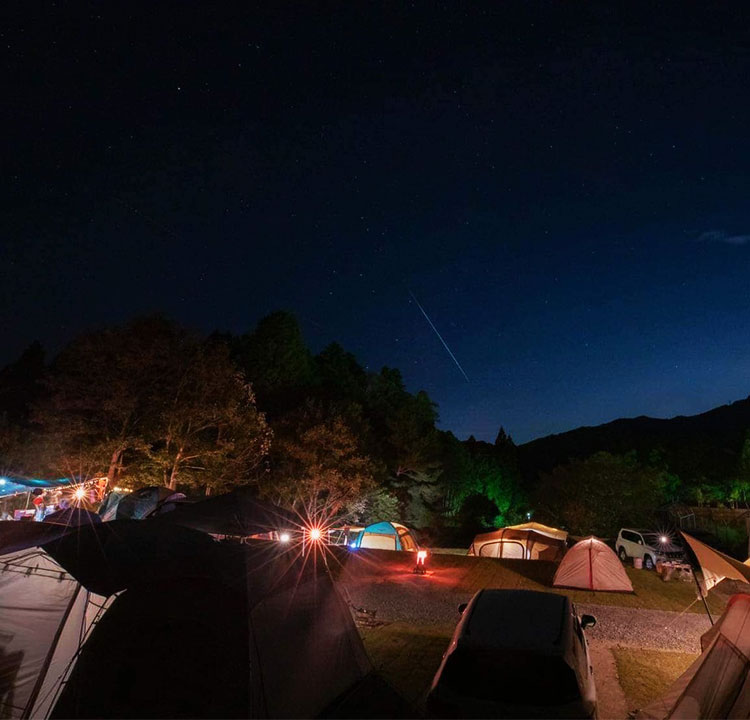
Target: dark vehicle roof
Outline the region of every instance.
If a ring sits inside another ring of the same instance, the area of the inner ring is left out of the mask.
[[[473,645],[482,645],[487,647],[522,650],[545,654],[560,654],[566,644],[566,634],[571,612],[570,603],[566,596],[535,591],[490,589],[481,591],[474,605],[463,636]]]

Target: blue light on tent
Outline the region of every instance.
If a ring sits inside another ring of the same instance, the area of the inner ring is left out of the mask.
[[[7,479],[3,477],[1,478],[0,479],[0,485],[5,485],[7,481]]]
[[[357,547],[356,543],[352,543],[348,546],[352,549],[356,549]]]

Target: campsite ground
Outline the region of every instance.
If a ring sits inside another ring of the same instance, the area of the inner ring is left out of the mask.
[[[655,572],[627,568],[635,591],[631,594],[560,590],[550,587],[554,566],[550,563],[516,561],[437,554],[431,556],[429,573],[423,576],[413,574],[411,555],[384,551],[369,551],[337,556],[340,587],[353,607],[367,610],[367,626],[360,627],[367,650],[381,677],[403,696],[415,713],[421,714],[424,698],[458,619],[457,605],[468,600],[478,589],[489,587],[565,592],[577,605],[579,609],[597,616],[597,626],[587,631],[600,695],[600,716],[604,718],[625,718],[628,712],[658,696],[699,652],[699,637],[709,626],[702,603],[696,600],[695,585],[679,581],[663,582]],[[723,611],[728,596],[719,589],[710,593],[709,607],[716,617]]]

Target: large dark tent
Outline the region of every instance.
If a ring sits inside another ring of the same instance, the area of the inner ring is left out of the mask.
[[[291,513],[277,506],[259,500],[250,489],[244,488],[195,503],[179,504],[171,511],[157,516],[153,520],[189,527],[213,535],[243,537],[264,533],[287,532],[300,527],[302,521]]]
[[[253,546],[219,543],[194,530],[154,521],[115,521],[78,529],[51,541],[45,531],[45,551],[88,590],[106,596],[119,593],[85,642],[50,716],[55,717],[315,717],[335,706],[341,697],[355,689],[371,669],[349,611],[334,586],[321,555],[303,556],[279,543],[258,543]]]

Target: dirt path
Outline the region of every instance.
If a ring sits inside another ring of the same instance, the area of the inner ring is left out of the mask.
[[[619,682],[615,660],[609,647],[601,642],[593,641],[589,645],[590,658],[593,666],[597,691],[599,719],[604,720],[625,720],[628,716],[628,703]]]

